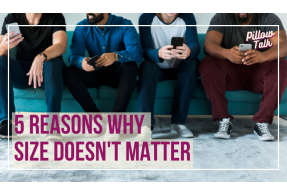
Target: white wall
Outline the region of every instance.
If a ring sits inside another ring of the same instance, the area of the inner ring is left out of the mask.
[[[66,24],[69,25],[75,25],[80,21],[86,18],[86,17],[85,13],[64,13],[64,15],[66,20]],[[214,13],[196,13],[194,14],[198,25],[207,25],[209,24],[212,17],[213,17]],[[121,16],[130,20],[131,20],[133,24],[138,25],[138,20],[141,13],[115,13],[115,15]],[[278,15],[282,22],[287,32],[287,13],[275,13]],[[197,27],[198,33],[205,33],[207,29],[207,27]],[[0,22],[2,28],[2,23],[7,13],[0,13]],[[72,30],[76,27],[67,27],[67,30]]]

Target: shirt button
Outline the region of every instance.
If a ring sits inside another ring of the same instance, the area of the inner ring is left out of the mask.
[[[102,34],[103,36],[105,35],[103,34]]]
[[[102,48],[105,49],[105,47]]]
[[[130,57],[129,59],[131,59]]]
[[[123,57],[122,54],[121,57]]]

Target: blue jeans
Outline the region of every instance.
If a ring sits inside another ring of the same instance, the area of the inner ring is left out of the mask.
[[[8,114],[10,119],[12,119],[12,114],[15,110],[13,88],[22,89],[33,87],[33,84],[29,85],[28,86],[29,76],[25,75],[29,72],[33,61],[18,61],[11,59],[9,63],[10,68],[9,75],[9,114],[8,111],[8,56],[0,56],[0,123],[3,121],[8,120]],[[44,63],[43,68],[43,78],[42,88],[45,88],[46,101],[47,107],[47,112],[60,112],[61,108],[62,93],[63,89],[63,84],[62,71],[65,66],[61,59],[55,58]]]
[[[176,68],[172,69],[162,69],[155,63],[149,61],[145,61],[140,65],[139,72],[138,95],[138,112],[151,112],[151,123],[154,128],[154,124],[155,126],[154,111],[155,98],[156,96],[157,82],[168,80],[178,80],[175,95],[173,107],[172,112],[172,116],[171,123],[184,125],[186,122],[190,102],[192,98],[196,87],[198,74],[198,70],[199,60],[196,58],[188,60],[183,60]]]

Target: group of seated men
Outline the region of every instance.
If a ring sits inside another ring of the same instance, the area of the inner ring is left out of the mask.
[[[87,13],[86,18],[78,23],[73,35],[72,43],[70,47],[69,68],[64,64],[62,56],[66,51],[68,38],[66,32],[64,15],[60,13],[13,13],[7,15],[3,24],[0,40],[0,138],[10,138],[13,123],[12,114],[15,110],[13,88],[22,89],[32,87],[41,87],[45,89],[47,112],[61,112],[62,89],[65,82],[70,92],[86,113],[100,111],[87,89],[106,85],[117,89],[117,94],[112,112],[125,112],[137,84],[138,100],[138,112],[151,112],[151,127],[143,126],[142,133],[135,138],[139,141],[146,141],[150,139],[155,124],[154,111],[157,83],[166,80],[177,80],[177,84],[174,99],[170,128],[177,132],[179,136],[189,138],[193,137],[192,129],[186,127],[189,105],[195,91],[198,76],[200,75],[208,98],[212,105],[212,113],[213,121],[219,121],[218,131],[213,135],[217,138],[229,139],[231,133],[233,116],[228,113],[228,102],[225,96],[225,91],[244,90],[263,94],[259,110],[252,119],[255,123],[254,132],[260,140],[274,140],[274,136],[270,132],[268,125],[272,123],[275,112],[285,90],[287,85],[287,50],[286,33],[281,21],[275,14],[267,13],[249,13],[215,14],[207,31],[203,49],[207,55],[201,62],[197,59],[200,49],[196,26],[185,26],[197,24],[193,13],[143,13],[139,19],[139,28],[139,35],[130,20],[107,13]],[[20,25],[56,25],[47,27],[20,27],[20,34],[15,35],[13,31],[8,33],[6,25],[16,22]],[[119,134],[110,134],[107,126],[105,140],[119,140]],[[183,44],[175,47],[171,43],[172,37],[183,37]],[[7,57],[9,50],[17,47],[16,60]],[[252,44],[252,49],[245,51],[240,51],[239,44]],[[61,134],[48,134],[47,139],[61,139]],[[99,56],[94,65],[89,64],[88,60],[95,55]],[[261,39],[258,33],[274,34],[270,37]],[[279,31],[277,26],[253,26],[256,25],[279,25]],[[138,67],[136,62],[141,62],[142,58],[146,59]],[[86,49],[91,57],[84,57]],[[8,88],[9,90],[9,109],[8,113]],[[9,81],[8,78],[8,59],[9,61]],[[242,25],[240,26],[221,26],[223,25]],[[264,44],[269,40],[269,47]],[[278,86],[279,87],[279,103],[278,101]]]

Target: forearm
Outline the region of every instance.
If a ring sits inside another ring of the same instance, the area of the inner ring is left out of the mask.
[[[262,56],[263,56],[262,62],[275,60],[278,59],[278,44],[276,45],[272,45],[274,46],[269,49],[270,50],[264,51]],[[279,58],[284,57],[286,57],[287,55],[287,51],[286,44],[283,42],[279,44]]]
[[[162,62],[162,61],[159,56],[159,49],[145,49],[144,52],[144,56],[145,60],[148,60],[155,63],[159,63]]]
[[[79,55],[77,55],[73,54],[75,55],[70,55],[70,56],[68,60],[69,64],[74,66],[80,69],[82,69],[82,62],[85,58],[86,57]]]
[[[217,44],[210,42],[204,44],[204,49],[205,53],[215,57],[218,58],[224,59],[228,59],[227,54],[228,49],[226,49]]]
[[[8,52],[7,53],[8,48],[3,48],[2,44],[1,44],[0,45],[0,56],[7,56]],[[2,42],[2,41],[4,37],[2,34],[0,37],[0,43],[3,43]]]
[[[66,46],[66,44],[58,43],[56,44],[55,44],[49,47],[44,51],[42,52],[45,53],[47,56],[47,61],[60,56],[64,54],[66,51],[67,44]]]
[[[115,52],[118,53],[119,57],[119,62],[123,63],[132,61],[137,62],[141,61],[142,60],[143,52],[141,47],[133,49],[132,49],[120,51]]]
[[[196,43],[187,45],[190,50],[190,56],[186,59],[189,60],[187,59],[192,59],[198,55],[200,51],[200,47],[199,44],[194,44]]]
[[[7,50],[0,48],[0,56],[7,56],[8,54]]]

